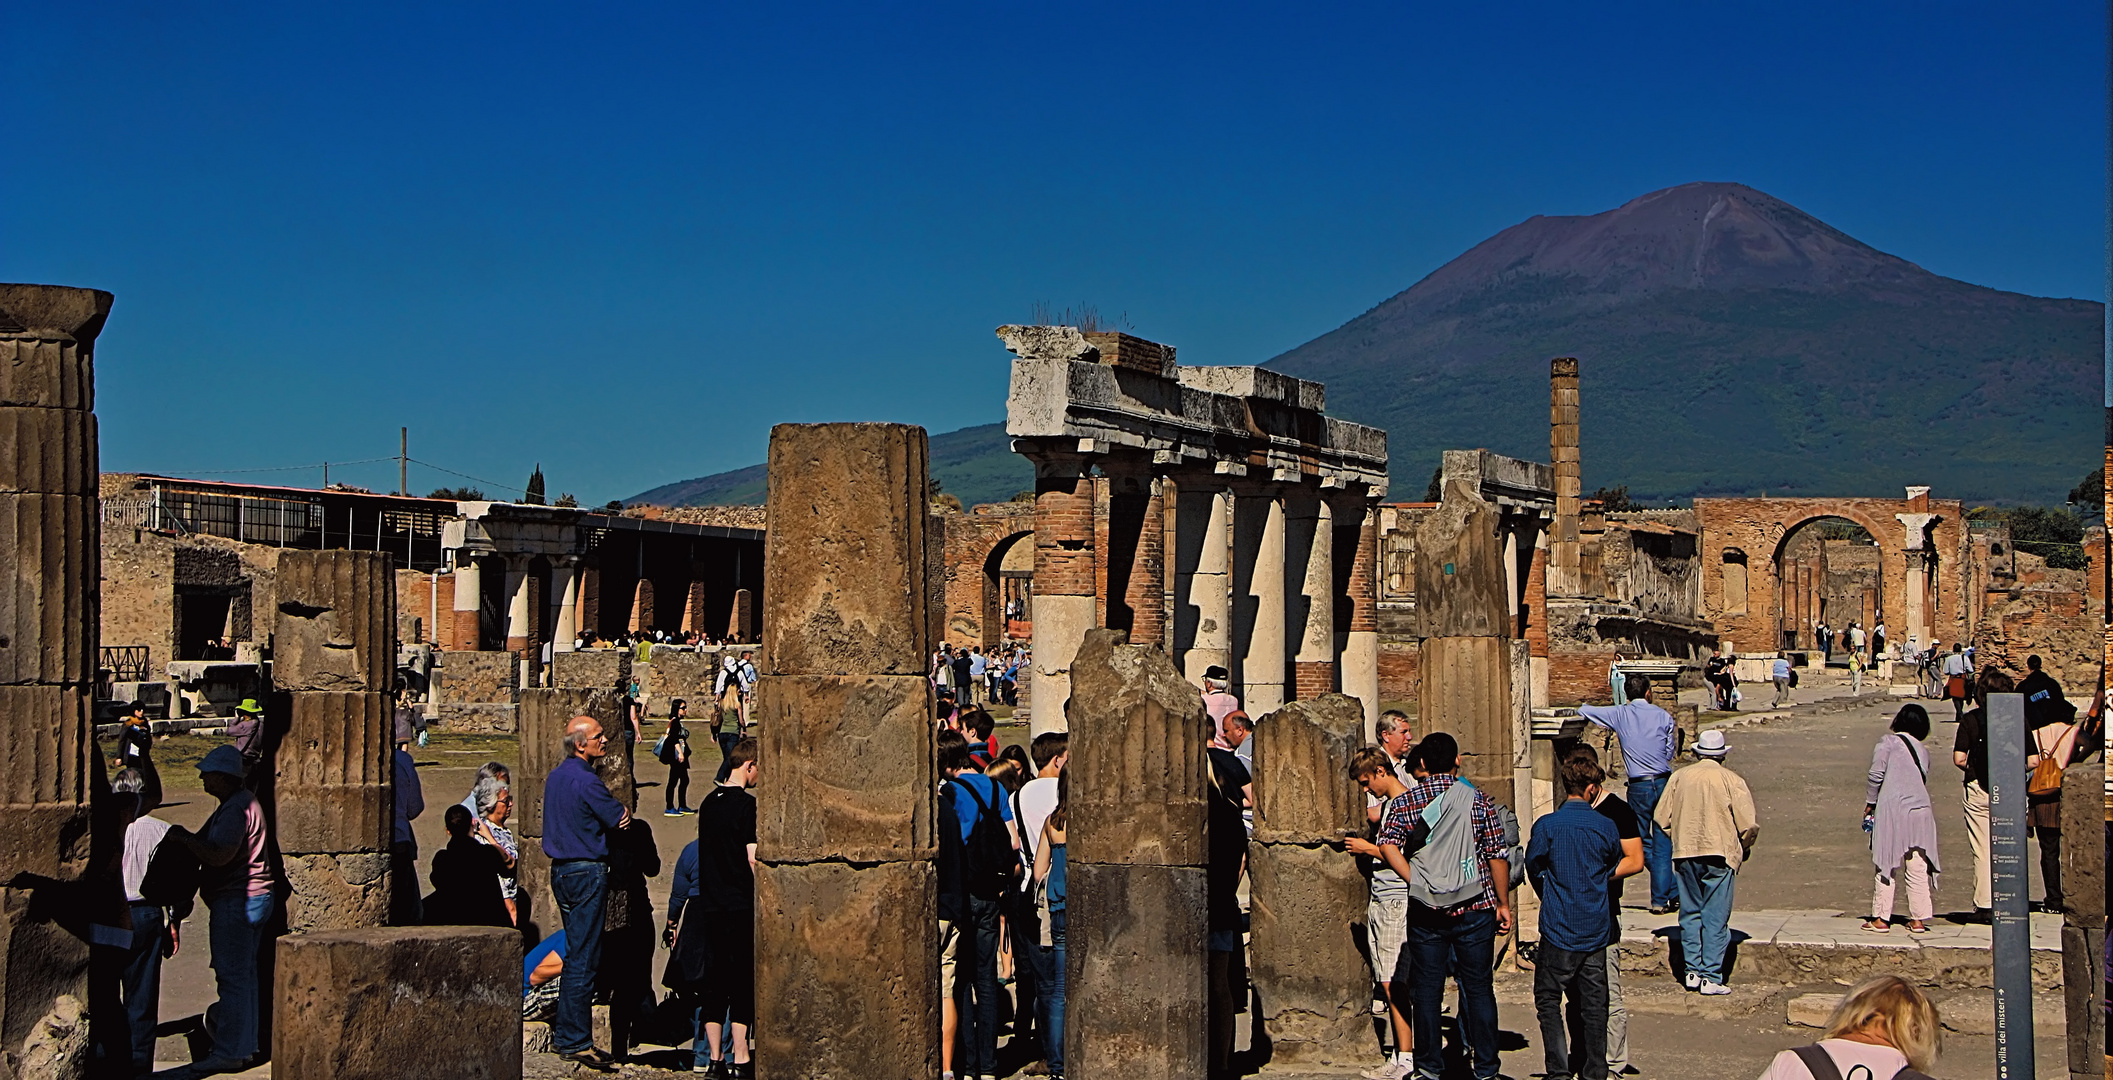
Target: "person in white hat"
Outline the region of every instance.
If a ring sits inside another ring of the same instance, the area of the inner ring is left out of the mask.
[[[1655,821],[1670,834],[1679,902],[1679,919],[1687,989],[1712,996],[1730,993],[1724,982],[1724,960],[1729,942],[1729,917],[1733,908],[1735,876],[1757,840],[1759,831],[1753,800],[1745,780],[1722,763],[1729,750],[1722,729],[1703,730],[1694,748],[1698,761],[1674,772],[1655,811]]]

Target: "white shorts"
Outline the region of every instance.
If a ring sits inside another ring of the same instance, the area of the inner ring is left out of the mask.
[[[1385,900],[1375,899],[1368,901],[1367,916],[1368,944],[1374,981],[1384,986],[1392,980],[1401,950],[1406,941],[1408,897],[1404,896],[1397,899]]]

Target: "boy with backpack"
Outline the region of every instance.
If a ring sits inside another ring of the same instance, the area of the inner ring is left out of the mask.
[[[1434,1077],[1445,1071],[1440,1028],[1444,978],[1452,972],[1458,985],[1460,1038],[1470,1053],[1475,1080],[1490,1080],[1498,1075],[1498,1026],[1493,984],[1496,936],[1511,932],[1509,847],[1497,803],[1458,775],[1458,745],[1451,735],[1437,731],[1418,744],[1428,776],[1391,803],[1381,822],[1376,841],[1385,864],[1408,882],[1407,941],[1389,991],[1393,999],[1410,1002],[1416,1075]]]
[[[947,992],[942,1041],[943,1077],[952,1080],[954,1032],[965,1023],[963,1046],[967,1060],[961,1076],[995,1080],[998,1013],[997,953],[1000,910],[1021,881],[1020,841],[1010,802],[994,782],[978,771],[966,740],[951,732],[941,733],[938,766],[945,779],[940,788],[941,822],[953,821],[959,828],[941,830],[939,859],[942,990]]]

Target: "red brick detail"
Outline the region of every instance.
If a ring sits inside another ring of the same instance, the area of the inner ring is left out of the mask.
[[[1549,657],[1549,693],[1551,706],[1573,706],[1581,704],[1612,704],[1612,697],[1608,676],[1609,668],[1619,654],[1610,650],[1585,652],[1558,651]]]
[[[1293,663],[1294,673],[1294,698],[1300,700],[1315,698],[1336,690],[1335,665],[1333,661],[1297,661]]]
[[[1034,524],[1035,533],[1034,584],[1036,595],[1096,595],[1095,522],[1095,483],[1090,476],[1037,478]]]
[[[1382,701],[1389,703],[1415,703],[1420,700],[1421,690],[1419,645],[1414,641],[1381,643],[1378,652],[1379,690]]]
[[[1523,624],[1522,636],[1528,643],[1531,657],[1549,657],[1549,640],[1546,613],[1548,548],[1544,545],[1537,545],[1533,551],[1521,601],[1520,619]]]
[[[1348,579],[1348,590],[1351,602],[1347,632],[1377,632],[1377,569],[1378,515],[1376,510],[1368,507],[1360,510],[1361,519],[1355,556],[1351,564]]]
[[[1137,544],[1131,561],[1123,599],[1131,610],[1130,642],[1138,644],[1163,644],[1166,636],[1164,547],[1165,541],[1165,512],[1161,495],[1155,487],[1145,499],[1145,509],[1139,524]]]
[[[480,611],[474,610],[453,611],[453,635],[445,648],[462,651],[479,651],[481,642]]]

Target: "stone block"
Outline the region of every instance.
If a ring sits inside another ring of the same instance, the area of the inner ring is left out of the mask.
[[[273,989],[272,1074],[281,1080],[393,1080],[413,1076],[444,1076],[466,1080],[513,1080],[523,1075],[520,1004],[521,936],[507,928],[432,926],[333,931],[279,938]]]
[[[1419,638],[1508,637],[1511,620],[1502,545],[1498,541],[1499,510],[1461,481],[1448,483],[1441,503],[1421,517],[1416,528],[1416,612]]]
[[[96,496],[98,452],[95,415],[81,410],[0,406],[0,493]]]
[[[1455,736],[1460,752],[1460,774],[1497,800],[1512,806],[1513,758],[1509,679],[1509,651],[1506,639],[1498,637],[1440,637],[1422,641],[1420,665],[1422,676],[1419,729],[1425,733],[1443,731]]]
[[[439,707],[437,726],[451,734],[489,734],[512,735],[518,732],[517,706],[512,704],[463,704],[443,702]]]
[[[571,719],[582,714],[596,717],[613,736],[609,744],[612,753],[623,749],[620,701],[612,689],[531,689],[522,691],[517,713],[520,731],[520,763],[513,773],[510,786],[515,800],[514,820],[520,832],[542,836],[542,793],[544,780],[565,758],[562,740]],[[618,795],[636,798],[633,790]]]
[[[1334,692],[1319,697],[1296,701],[1264,717],[1254,730],[1254,790],[1256,803],[1254,840],[1265,842],[1312,844],[1333,842],[1348,834],[1363,835],[1365,824],[1362,791],[1347,773],[1350,756],[1363,742],[1363,706],[1357,699]]]
[[[96,498],[79,496],[0,494],[0,591],[0,683],[86,684],[94,681],[100,583],[99,527]]]
[[[554,1053],[553,1035],[549,1022],[529,1021],[522,1024],[522,1047],[524,1055],[539,1053]],[[607,1045],[605,1042],[596,1045]]]
[[[388,923],[390,872],[387,851],[307,854],[285,853],[283,859],[285,877],[291,892],[286,903],[287,928],[295,934],[378,927]]]
[[[715,650],[698,650],[657,649],[653,651],[651,705],[654,715],[666,717],[674,699],[686,700],[692,718],[703,718],[712,699],[712,689],[719,663],[719,653]]]
[[[759,866],[756,877],[756,934],[757,976],[756,1058],[758,1075],[776,1078],[830,1078],[856,1076],[878,1080],[925,1080],[938,1074],[941,995],[939,988],[936,876],[931,863],[915,862],[856,867],[843,863]]]
[[[100,290],[29,284],[0,284],[0,404],[88,410],[93,408],[92,354],[94,342],[107,319],[113,300],[112,294]]]
[[[562,688],[591,689],[614,689],[628,679],[632,660],[632,651],[624,649],[596,649],[566,653],[554,653],[552,663],[552,686]]]
[[[519,679],[517,654],[501,651],[446,650],[439,653],[440,665],[437,669],[441,701],[445,704],[515,704]],[[560,659],[569,654],[556,654]]]
[[[519,923],[529,941],[539,941],[563,927],[562,917],[556,906],[551,888],[551,862],[542,849],[540,836],[517,834],[519,857],[516,868],[517,884],[516,904]]]
[[[272,680],[276,689],[288,691],[392,692],[396,651],[393,557],[385,553],[336,550],[287,551],[280,555],[276,577],[277,614],[274,622]]]
[[[758,786],[758,857],[775,862],[815,862],[830,859],[873,862],[932,858],[935,854],[933,825],[937,779],[931,685],[923,676],[815,676],[765,675],[758,682],[755,711],[760,746],[759,774],[771,778]]]
[[[1350,1064],[1368,1060],[1376,1048],[1369,1011],[1370,973],[1356,930],[1365,920],[1369,889],[1352,856],[1329,847],[1261,842],[1250,847],[1252,978],[1260,999],[1260,1020],[1273,1050],[1272,1063]]]
[[[289,694],[291,720],[276,752],[276,830],[281,851],[307,853],[387,852],[391,838],[393,809],[393,716],[391,695],[381,693],[304,692]]]
[[[25,874],[60,881],[76,880],[85,872],[90,853],[89,777],[93,769],[90,691],[80,686],[17,685],[0,687],[0,784],[0,882]]]
[[[2063,930],[2064,1003],[2068,1059],[2072,1063],[2089,1061],[2106,1048],[2106,1015],[2103,997],[2105,982],[2105,930],[2102,924],[2094,927],[2065,926]]]
[[[88,1075],[90,1045],[87,1015],[89,950],[86,913],[97,902],[82,885],[53,884],[30,888],[0,888],[0,983],[6,990],[0,997],[0,1078],[77,1080]]]
[[[1786,1020],[1789,1025],[1817,1028],[1824,1028],[1836,1007],[1840,1004],[1844,994],[1809,993],[1791,997],[1786,1008]]]
[[[1199,867],[1089,864],[1073,861],[1068,864],[1067,1014],[1065,1055],[1068,1074],[1085,1077],[1123,1077],[1138,1080],[1189,1080],[1206,1075],[1207,964],[1206,947],[1206,871]]]
[[[1202,866],[1207,858],[1205,829],[1206,755],[1211,727],[1197,691],[1157,646],[1128,645],[1122,631],[1089,630],[1071,665],[1071,722],[1069,858],[1074,862],[1168,866]]]
[[[2064,901],[2069,908],[2069,919],[2103,927],[2106,914],[2106,884],[2105,869],[2106,839],[2103,790],[2105,780],[2104,761],[2068,767],[2063,776],[2061,857]]]
[[[924,675],[927,649],[927,440],[923,428],[897,424],[779,424],[772,429],[769,458],[769,515],[773,526],[766,535],[763,652],[770,672],[813,675]]]

